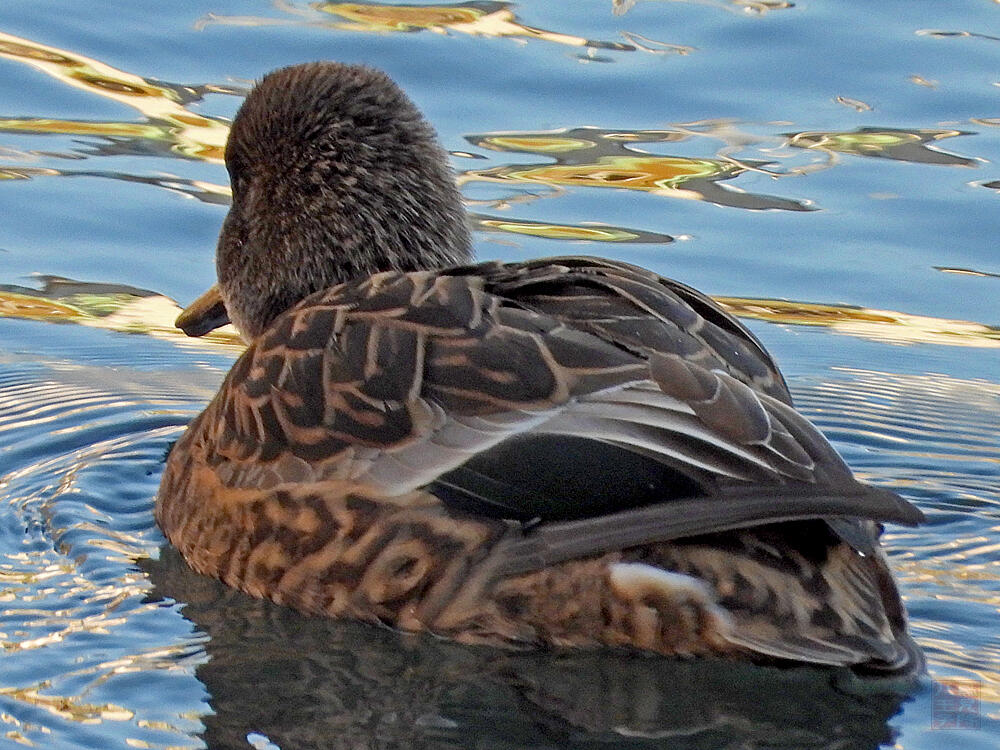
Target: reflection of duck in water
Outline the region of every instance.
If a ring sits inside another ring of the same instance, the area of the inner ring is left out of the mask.
[[[469,241],[459,197],[431,129],[401,91],[380,72],[317,62],[272,73],[251,93],[233,124],[227,156],[235,197],[218,245],[218,269],[224,309],[251,344],[206,410],[194,421],[169,456],[156,508],[161,526],[192,567],[251,593],[309,612],[381,622],[408,630],[427,630],[468,642],[578,646],[627,645],[668,654],[711,654],[860,666],[881,671],[914,671],[922,661],[906,631],[903,608],[877,541],[879,520],[915,524],[921,513],[893,493],[859,484],[819,432],[791,407],[789,392],[771,357],[751,333],[700,292],[630,265],[591,257],[445,267],[469,259]],[[209,295],[179,321],[192,331],[205,330],[225,318]]]
[[[870,750],[892,740],[893,730],[887,723],[913,687],[911,680],[859,679],[841,669],[775,668],[723,659],[674,659],[618,650],[563,650],[559,652],[466,647],[435,638],[419,638],[350,621],[300,617],[295,611],[245,596],[206,577],[195,575],[172,550],[140,563],[154,585],[153,596],[183,600],[183,613],[209,640],[197,639],[209,658],[199,660],[197,676],[210,696],[211,710],[203,715],[205,744],[212,748],[245,748],[250,731],[269,739],[267,747],[345,749],[371,748],[614,748],[621,750],[732,748],[809,748],[813,750]]]

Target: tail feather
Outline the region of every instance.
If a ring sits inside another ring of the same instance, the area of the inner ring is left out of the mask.
[[[714,631],[731,646],[767,661],[792,661],[854,667],[874,673],[919,673],[924,661],[919,649],[907,633],[902,604],[882,554],[861,554],[819,522],[798,522],[730,532],[634,549],[608,574],[613,587],[643,589],[643,602],[656,602],[655,591],[662,597],[682,594],[699,601],[704,612],[719,624]],[[788,546],[789,537],[800,541]],[[776,544],[779,534],[784,544]]]

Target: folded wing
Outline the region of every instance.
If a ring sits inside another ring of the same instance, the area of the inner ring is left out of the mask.
[[[770,356],[747,330],[702,294],[624,264],[577,257],[525,264],[488,264],[440,272],[386,273],[316,294],[283,315],[240,359],[220,392],[213,460],[232,487],[335,478],[354,480],[392,498],[424,487],[458,510],[537,524],[511,566],[524,568],[612,549],[785,520],[822,517],[917,523],[920,512],[893,494],[859,484],[823,436],[791,407],[788,391]]]

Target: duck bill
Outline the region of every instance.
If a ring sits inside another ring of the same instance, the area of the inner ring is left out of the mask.
[[[188,306],[178,317],[175,322],[175,326],[180,329],[187,335],[193,337],[202,336],[230,322],[218,285],[214,285]]]

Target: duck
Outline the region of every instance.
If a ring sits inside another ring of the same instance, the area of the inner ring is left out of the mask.
[[[515,262],[473,261],[469,224],[447,155],[423,114],[387,75],[367,66],[315,61],[275,70],[256,83],[233,120],[225,157],[234,195],[215,252],[218,283],[181,314],[176,325],[192,336],[231,322],[248,344],[209,403],[169,451],[155,504],[157,523],[191,568],[245,592],[312,615],[358,620],[471,644],[515,648],[624,649],[648,654],[831,666],[883,675],[914,674],[924,665],[880,540],[885,524],[918,525],[923,513],[896,493],[858,481],[827,439],[795,408],[786,380],[758,337],[708,296],[684,284],[622,261],[580,255]]]

